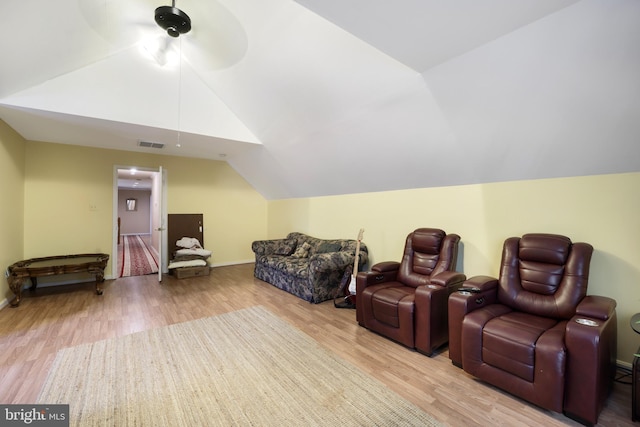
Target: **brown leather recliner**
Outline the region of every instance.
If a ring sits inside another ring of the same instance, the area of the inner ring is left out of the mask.
[[[449,354],[452,362],[473,376],[548,410],[562,413],[586,425],[595,425],[610,390],[615,373],[617,334],[615,300],[601,296],[586,296],[589,271],[593,247],[586,243],[572,243],[568,237],[550,234],[527,234],[520,238],[516,237],[507,239],[504,244],[499,279],[486,276],[473,277],[465,282],[462,288],[449,298],[449,319],[450,331]]]
[[[433,351],[448,341],[448,331],[447,300],[450,294],[461,286],[466,277],[461,273],[455,272],[458,244],[461,238],[455,234],[446,234],[443,230],[428,228],[419,228],[407,236],[402,262],[389,261],[378,263],[372,267],[372,271],[358,273],[356,280],[356,301],[357,321],[362,326],[430,356]]]

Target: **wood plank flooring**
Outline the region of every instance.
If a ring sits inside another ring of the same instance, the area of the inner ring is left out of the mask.
[[[445,424],[452,426],[574,426],[580,425],[562,415],[540,409],[476,380],[451,364],[446,349],[430,358],[399,345],[358,326],[355,320],[355,310],[334,308],[332,301],[319,304],[310,304],[253,277],[253,264],[213,268],[210,276],[179,280],[167,275],[159,285],[156,275],[123,278],[105,282],[104,295],[97,296],[91,283],[37,289],[35,294],[25,291],[19,308],[6,307],[0,311],[0,403],[34,403],[58,349],[110,338],[171,324],[224,313],[255,305],[262,305],[303,331],[326,347],[377,379]],[[599,421],[599,426],[631,426],[631,386],[617,382]]]

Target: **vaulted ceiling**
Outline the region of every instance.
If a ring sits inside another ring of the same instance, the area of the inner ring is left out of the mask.
[[[154,9],[171,3],[166,0],[3,0],[3,36],[0,40],[0,117],[25,138],[32,140],[220,160],[227,162],[267,199],[303,197],[528,179],[640,171],[640,0],[206,0],[178,0],[175,5],[191,17],[193,30],[172,40],[154,23]],[[164,144],[162,149],[139,147],[139,140]]]

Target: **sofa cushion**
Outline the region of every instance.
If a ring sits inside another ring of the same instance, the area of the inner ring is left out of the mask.
[[[284,257],[285,256],[279,255],[263,255],[256,258],[256,262],[260,262],[259,263],[271,268],[277,268],[277,267]]]
[[[298,258],[291,256],[287,257],[280,257],[280,258],[275,267],[279,271],[289,276],[294,277],[301,279],[308,279],[309,275],[309,263],[307,258]]]
[[[292,254],[296,248],[297,243],[295,240],[291,239],[285,239],[287,240],[282,240],[274,250],[274,254],[277,255],[283,255],[287,256]]]
[[[342,244],[338,243],[326,242],[321,242],[317,247],[315,253],[319,254],[322,253],[327,253],[340,251],[342,247]]]

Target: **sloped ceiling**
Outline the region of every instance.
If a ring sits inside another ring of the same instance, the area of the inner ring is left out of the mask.
[[[640,171],[640,0],[450,0],[348,0],[178,0],[175,5],[191,16],[193,30],[172,42],[152,20],[155,7],[171,3],[163,0],[3,0],[3,37],[0,41],[0,117],[26,139],[226,161],[267,199],[291,198],[514,180]],[[140,140],[166,144],[162,151],[138,146]],[[161,54],[149,55],[151,40],[161,43]],[[173,52],[182,60],[164,62]]]

